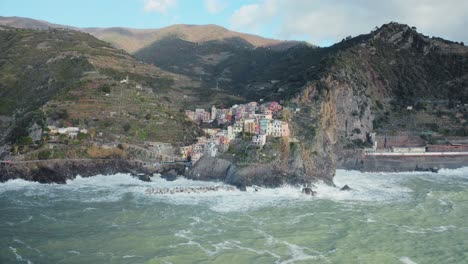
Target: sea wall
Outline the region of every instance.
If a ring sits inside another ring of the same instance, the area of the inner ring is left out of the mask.
[[[337,168],[340,169],[365,171],[392,172],[411,171],[429,169],[440,169],[445,168],[450,169],[454,169],[468,166],[468,156],[366,156],[357,154],[353,157],[349,156],[343,157],[339,160]]]

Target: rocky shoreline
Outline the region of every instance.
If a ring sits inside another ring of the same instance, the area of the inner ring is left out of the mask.
[[[154,173],[164,173],[168,171],[183,172],[184,168],[176,165],[167,166],[157,169],[150,169],[144,166],[139,162],[121,159],[104,159],[100,160],[90,159],[85,159],[81,160],[47,160],[31,162],[9,163],[0,163],[0,182],[4,182],[13,179],[21,179],[43,183],[52,183],[65,184],[67,180],[71,180],[75,178],[79,175],[82,177],[89,177],[101,174],[106,175],[110,175],[118,173],[128,173],[144,181],[150,181],[150,176]]]
[[[71,160],[45,160],[30,162],[4,163],[0,163],[0,182],[4,182],[12,179],[21,179],[43,183],[52,183],[65,184],[67,180],[71,180],[75,178],[79,175],[82,177],[89,177],[97,175],[110,175],[118,173],[128,173],[138,178],[143,181],[151,181],[151,176],[157,173],[167,180],[175,180],[178,176],[183,176],[189,179],[204,181],[217,181],[234,186],[241,190],[245,190],[247,186],[258,186],[270,188],[278,187],[284,184],[299,185],[304,184],[303,178],[283,171],[271,164],[257,164],[245,166],[239,166],[228,160],[204,156],[191,168],[186,167],[185,164],[175,163],[162,164],[157,168],[145,166],[143,162],[121,159],[103,159],[99,160],[93,159]]]
[[[201,158],[192,168],[186,168],[184,164],[164,164],[157,168],[146,167],[140,162],[122,159],[84,160],[46,160],[33,162],[15,163],[0,163],[0,183],[13,179],[21,179],[43,183],[54,183],[63,184],[79,175],[83,177],[89,177],[101,174],[108,175],[119,173],[128,173],[143,181],[150,181],[153,174],[158,173],[168,180],[175,180],[178,176],[183,176],[189,179],[204,181],[219,181],[236,187],[241,190],[245,190],[247,186],[258,186],[270,188],[278,187],[284,184],[297,185],[305,185],[300,177],[279,170],[272,164],[258,164],[240,167],[230,161],[206,156]],[[356,170],[367,172],[388,172],[421,171],[436,172],[442,168],[453,169],[460,168],[468,165],[468,156],[456,157],[369,157],[361,155],[345,156],[337,161],[337,169]]]

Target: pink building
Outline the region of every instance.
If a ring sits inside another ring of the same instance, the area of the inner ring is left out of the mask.
[[[282,106],[277,102],[271,102],[268,109],[274,112],[280,111],[282,110]]]

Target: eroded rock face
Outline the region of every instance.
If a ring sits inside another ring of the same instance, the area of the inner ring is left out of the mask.
[[[213,158],[209,156],[202,156],[188,172],[185,177],[196,180],[209,181],[224,181],[228,178],[231,179],[234,171],[235,171],[235,166],[229,161],[223,159]]]

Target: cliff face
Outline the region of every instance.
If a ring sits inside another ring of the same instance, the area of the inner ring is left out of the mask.
[[[467,101],[468,85],[468,48],[460,44],[436,38],[430,38],[419,33],[414,28],[396,23],[389,23],[368,34],[337,44],[333,48],[339,50],[335,54],[326,59],[316,85],[321,88],[324,97],[323,120],[329,122],[322,127],[330,126],[334,128],[334,139],[340,144],[344,146],[359,140],[366,141],[367,134],[378,129],[374,124],[379,123],[380,127],[391,126],[393,130],[408,129],[414,116],[414,122],[421,122],[417,115],[418,110],[424,110],[424,118],[425,122],[437,119],[435,110],[430,112],[422,105],[414,114],[401,112],[408,106],[414,106],[423,102],[427,104],[441,104],[451,101],[460,104]],[[397,124],[392,120],[395,116],[403,120],[403,124]],[[449,110],[446,106],[443,110]]]
[[[312,67],[313,71],[303,69],[297,74],[308,78],[298,93],[290,101],[291,107],[300,109],[290,120],[294,142],[282,156],[265,166],[269,170],[263,170],[257,164],[238,169],[236,175],[242,175],[243,182],[255,182],[260,185],[289,183],[298,184],[322,180],[332,184],[336,166],[345,159],[357,154],[359,149],[369,146],[368,140],[370,133],[377,132],[385,133],[389,130],[404,130],[414,122],[428,122],[437,119],[437,111],[425,111],[422,119],[417,110],[413,113],[401,111],[408,106],[416,105],[420,101],[436,102],[454,100],[460,103],[464,101],[468,92],[467,48],[460,44],[425,36],[408,26],[391,22],[368,34],[344,41],[324,50],[314,50],[322,55],[321,63]],[[252,175],[261,170],[265,176],[249,177],[242,171],[248,171]],[[466,117],[466,111],[458,114]],[[393,121],[398,118],[400,124]],[[425,129],[423,124],[419,129]],[[297,49],[289,52],[295,53]]]
[[[397,114],[401,120],[405,120],[401,126],[392,124],[392,117],[396,111],[402,111],[394,105],[401,104],[405,110],[407,105],[413,105],[422,100],[430,102],[440,100],[453,100],[459,103],[464,102],[468,91],[468,49],[462,45],[436,38],[430,38],[419,33],[415,29],[405,25],[390,22],[370,34],[357,37],[331,47],[336,51],[323,60],[315,80],[312,79],[294,102],[302,110],[293,120],[295,135],[301,142],[301,157],[292,164],[300,164],[289,169],[300,168],[297,172],[303,172],[307,180],[320,179],[331,182],[339,160],[368,145],[369,133],[376,132],[375,121],[381,121],[383,115],[387,123],[393,130],[398,129],[404,130],[408,122],[413,118],[420,122],[416,112],[412,115],[407,113]],[[437,112],[424,111],[426,121],[436,119]],[[466,116],[466,112],[459,112],[459,116]]]

